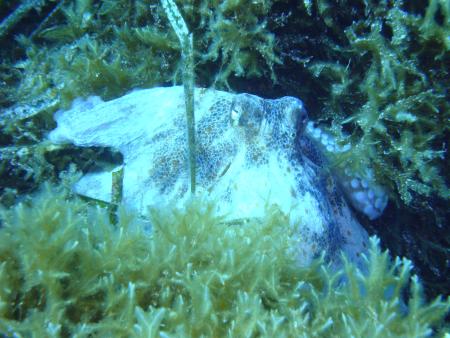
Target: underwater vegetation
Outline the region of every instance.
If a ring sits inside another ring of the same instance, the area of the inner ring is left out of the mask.
[[[435,0],[418,2],[390,1],[343,1],[318,0],[314,1],[304,1],[305,7],[292,16],[292,21],[300,25],[299,31],[306,31],[309,38],[297,38],[286,36],[283,42],[284,61],[303,65],[309,75],[303,75],[319,95],[320,105],[312,101],[310,106],[318,107],[310,113],[325,125],[343,144],[350,143],[354,145],[346,155],[335,159],[336,165],[350,167],[355,171],[362,171],[371,166],[380,182],[390,189],[393,200],[413,208],[429,208],[429,198],[435,197],[448,200],[450,193],[446,168],[449,163],[447,151],[448,144],[450,111],[448,91],[450,56],[450,7],[448,1]],[[318,33],[314,33],[310,25],[314,23]],[[311,20],[303,21],[305,11]]]
[[[26,58],[14,65],[20,79],[18,87],[19,92],[11,100],[18,102],[27,102],[38,97],[53,97],[60,94],[63,104],[67,105],[77,96],[98,95],[105,99],[117,97],[135,87],[149,87],[164,83],[181,81],[182,71],[180,59],[180,47],[175,33],[171,30],[167,18],[159,1],[136,1],[132,5],[127,1],[104,1],[76,0],[66,2],[44,18],[46,23],[33,31],[33,40],[23,34],[17,38],[18,42],[26,51]],[[274,54],[274,38],[265,25],[271,5],[270,1],[253,1],[248,5],[245,1],[222,1],[178,1],[178,5],[194,37],[194,46],[199,77],[205,85],[215,84],[229,87],[228,79],[231,74],[243,77],[268,74],[274,78],[273,65],[279,61]]]
[[[371,166],[377,179],[390,193],[390,202],[384,220],[368,227],[372,233],[378,233],[385,244],[398,254],[411,258],[435,288],[448,293],[448,260],[450,241],[448,222],[450,215],[449,171],[450,163],[448,151],[450,120],[449,74],[450,64],[449,42],[450,26],[450,7],[448,1],[433,0],[416,2],[406,1],[342,1],[318,0],[305,2],[289,18],[287,26],[298,28],[282,35],[276,30],[275,35],[280,37],[278,44],[284,67],[276,69],[280,85],[278,92],[287,92],[299,77],[298,96],[305,100],[311,119],[319,122],[320,127],[329,131],[341,145],[352,144],[351,150],[331,159],[340,170],[350,167],[355,173]],[[309,96],[308,92],[315,92],[314,98]]]
[[[450,8],[448,0],[407,1],[379,0],[256,0],[194,1],[175,1],[194,36],[196,85],[256,94],[265,97],[293,95],[305,101],[311,118],[336,138],[341,145],[352,144],[350,151],[333,158],[333,165],[341,169],[349,166],[355,173],[372,167],[377,181],[387,188],[400,219],[391,219],[376,230],[391,249],[408,257],[434,278],[435,293],[448,293],[450,236],[448,232],[449,206],[449,166],[448,146],[450,122],[450,52]],[[68,159],[71,150],[50,150],[40,143],[54,126],[50,116],[58,109],[68,107],[74,98],[99,94],[104,100],[115,98],[135,88],[180,83],[182,76],[181,49],[158,0],[74,0],[57,2],[48,0],[8,0],[0,2],[0,116],[0,201],[12,206],[20,193],[32,191],[47,179],[56,180],[57,173],[74,159]],[[19,24],[3,31],[5,18],[22,5],[28,10],[16,17]],[[18,106],[35,113],[32,118],[18,119],[8,109]],[[86,149],[81,155],[88,159],[95,151]]]
[[[406,259],[390,259],[388,252],[381,252],[377,238],[372,238],[364,269],[358,269],[345,259],[341,270],[334,271],[319,257],[310,267],[297,267],[292,254],[293,243],[286,217],[274,208],[269,209],[265,220],[229,225],[213,214],[214,205],[199,198],[188,203],[185,210],[152,210],[152,231],[145,230],[146,224],[120,208],[117,225],[110,224],[107,210],[92,206],[68,194],[66,190],[45,185],[35,197],[28,197],[16,207],[1,211],[0,246],[0,332],[8,336],[23,337],[82,337],[103,336],[126,337],[253,337],[311,337],[315,336],[398,337],[426,337],[440,332],[443,318],[450,307],[450,300],[437,299],[428,304],[423,302],[421,285],[417,277],[411,275],[411,262]]]

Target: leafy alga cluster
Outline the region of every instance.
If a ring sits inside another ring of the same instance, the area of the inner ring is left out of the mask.
[[[313,77],[313,83],[323,104],[315,105],[321,113],[311,112],[343,143],[350,143],[354,146],[348,153],[337,158],[337,164],[361,172],[372,166],[379,181],[389,188],[392,197],[409,206],[421,209],[428,207],[430,197],[446,199],[450,196],[448,171],[444,170],[449,164],[447,147],[450,127],[449,81],[450,43],[450,7],[447,0],[433,0],[414,3],[401,1],[344,1],[318,0],[304,2],[305,7],[299,11],[306,11],[310,16],[310,22],[301,24],[311,35],[311,41],[297,43],[309,47],[320,45],[317,52],[310,48],[303,53],[304,58],[297,59]],[[319,33],[311,32],[311,21],[316,21]],[[322,34],[325,39],[317,41]]]
[[[108,1],[74,0],[55,6],[30,36],[21,35],[17,40],[27,53],[24,60],[13,65],[19,72],[20,79],[17,94],[9,93],[11,101],[28,103],[36,98],[61,96],[62,102],[66,105],[78,96],[99,95],[106,99],[117,97],[136,87],[148,87],[181,81],[180,46],[159,1],[149,1],[139,0],[131,4],[127,1]],[[229,76],[247,77],[269,75],[274,78],[273,65],[279,61],[274,52],[274,37],[267,28],[267,18],[273,2],[264,0],[250,2],[226,0],[222,1],[176,1],[193,35],[196,54],[198,84],[228,86]]]
[[[213,213],[214,205],[200,199],[190,201],[183,210],[152,210],[151,232],[145,222],[120,209],[117,225],[110,224],[108,211],[92,207],[62,191],[47,186],[35,197],[26,199],[15,208],[1,211],[0,246],[0,332],[9,336],[50,337],[85,337],[100,336],[123,337],[252,337],[354,336],[359,337],[424,337],[438,332],[444,316],[450,308],[450,302],[437,299],[429,304],[423,304],[419,279],[411,274],[412,263],[405,259],[390,260],[388,253],[380,251],[377,240],[373,237],[364,268],[360,270],[344,259],[341,270],[332,269],[319,258],[309,267],[298,267],[292,254],[293,242],[286,217],[275,209],[268,210],[266,219],[243,224],[227,223]]]

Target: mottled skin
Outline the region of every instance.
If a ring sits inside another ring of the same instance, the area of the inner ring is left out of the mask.
[[[338,190],[323,155],[309,139],[310,135],[307,114],[301,100],[291,97],[268,100],[248,94],[233,94],[214,90],[196,89],[197,179],[199,193],[207,193],[218,202],[216,211],[231,221],[245,217],[262,218],[268,207],[275,206],[288,216],[288,223],[295,228],[296,253],[299,261],[307,263],[316,255],[324,251],[333,259],[338,251],[344,250],[354,262],[363,251],[367,234],[353,216]],[[183,91],[182,86],[139,90],[111,101],[93,103],[92,99],[55,115],[59,127],[50,133],[49,139],[56,143],[70,143],[83,147],[112,147],[120,151],[124,159],[124,203],[137,210],[144,215],[148,214],[148,206],[159,206],[168,203],[181,207],[190,196]],[[110,172],[106,171],[88,173],[76,183],[76,192],[85,196],[110,202]]]
[[[297,161],[306,162],[309,168],[315,172],[316,186],[321,193],[329,198],[321,199],[315,191],[308,191],[323,201],[322,209],[325,215],[329,209],[333,213],[328,217],[329,221],[326,230],[326,237],[321,239],[322,245],[327,248],[327,257],[337,255],[345,239],[335,221],[335,216],[342,208],[342,198],[334,178],[329,171],[327,158],[304,131],[308,120],[307,112],[301,100],[289,96],[278,99],[264,99],[248,94],[237,94],[231,105],[231,125],[245,127],[246,137],[252,137],[264,129],[263,120],[271,127],[266,129],[271,133],[275,144],[291,151],[291,159],[293,163]],[[295,130],[287,126],[296,126]]]
[[[249,94],[237,94],[233,100],[231,106],[231,119],[232,125],[245,126],[247,130],[258,131],[262,126],[263,118],[271,126],[273,135],[280,137],[293,135],[283,135],[286,132],[302,133],[306,125],[308,118],[306,110],[301,100],[294,97],[285,96],[279,99],[265,99]],[[290,130],[292,125],[297,126],[297,130]]]
[[[301,100],[294,97],[285,96],[279,99],[265,99],[249,94],[237,94],[231,105],[231,124],[234,126],[243,126],[250,137],[261,131],[263,120],[266,120],[270,127],[270,132],[277,144],[289,144],[292,148],[292,143],[286,143],[294,138],[294,143],[297,149],[295,153],[302,161],[306,161],[317,169],[323,172],[322,177],[327,172],[326,168],[328,163],[325,155],[304,132],[308,119],[307,112]],[[296,126],[295,131],[289,126]]]

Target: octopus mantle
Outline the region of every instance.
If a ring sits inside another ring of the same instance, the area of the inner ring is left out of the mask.
[[[250,94],[236,94],[210,89],[196,89],[195,100],[197,155],[197,192],[217,201],[217,213],[229,219],[262,218],[269,207],[276,206],[284,213],[295,228],[299,239],[297,250],[300,262],[306,264],[324,249],[332,260],[342,249],[352,260],[356,260],[367,244],[367,234],[355,218],[331,176],[318,165],[306,160],[302,150],[301,141],[307,122],[306,112],[301,101],[290,96],[275,100],[266,100]],[[57,128],[50,133],[49,139],[55,143],[69,143],[83,147],[112,147],[122,153],[124,170],[123,185],[123,203],[144,215],[148,212],[148,207],[176,206],[182,208],[186,200],[190,198],[187,142],[183,87],[172,87],[137,90],[115,100],[104,102],[96,97],[76,101],[70,110],[58,112],[55,116]],[[111,198],[111,171],[87,173],[75,186],[76,193],[109,202]]]

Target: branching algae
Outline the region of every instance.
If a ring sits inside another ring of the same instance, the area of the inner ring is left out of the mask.
[[[355,146],[344,156],[339,156],[338,165],[351,166],[356,172],[372,165],[376,175],[392,193],[391,197],[408,206],[422,209],[427,207],[429,199],[437,197],[448,200],[449,193],[448,178],[445,169],[448,163],[449,101],[447,88],[449,84],[448,79],[450,13],[448,1],[431,0],[415,4],[402,1],[363,2],[347,1],[340,5],[330,0],[312,1],[304,1],[307,10],[315,9],[325,30],[323,48],[328,48],[327,55],[305,64],[310,74],[317,78],[317,84],[327,91],[325,103],[321,109],[323,121],[330,121],[330,129],[345,143],[351,140]],[[334,11],[338,7],[347,9]]]
[[[193,200],[182,210],[152,210],[152,231],[145,230],[143,223],[122,209],[116,225],[110,224],[107,210],[92,207],[60,190],[46,186],[41,193],[10,210],[1,211],[0,249],[0,331],[7,336],[36,337],[83,337],[102,336],[125,337],[226,337],[275,337],[325,336],[424,337],[436,333],[450,306],[450,302],[437,299],[429,304],[423,304],[421,286],[416,276],[411,276],[411,262],[405,259],[390,260],[388,253],[380,251],[377,240],[373,237],[363,272],[344,259],[342,270],[332,271],[321,258],[308,267],[298,267],[293,260],[291,250],[293,244],[285,216],[275,209],[268,209],[267,218],[259,222],[251,221],[244,225],[226,224],[212,213],[213,205],[201,199]]]

